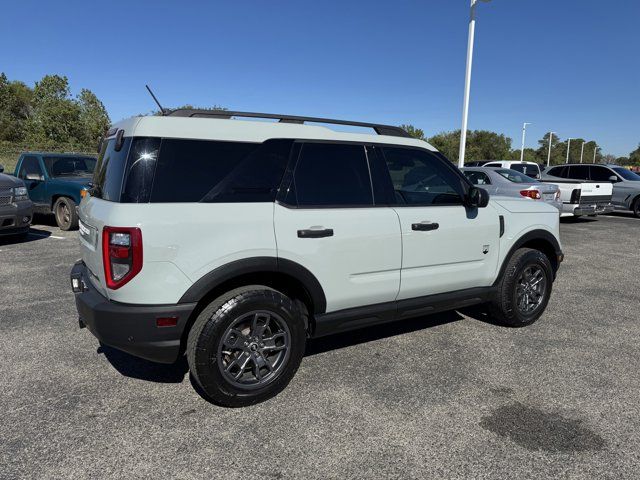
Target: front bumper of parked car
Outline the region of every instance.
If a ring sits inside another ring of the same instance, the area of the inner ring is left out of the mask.
[[[182,335],[191,314],[196,307],[195,303],[164,305],[139,305],[127,304],[111,301],[98,292],[92,284],[85,264],[80,260],[74,266],[71,272],[71,282],[74,293],[81,328],[86,327],[100,342],[138,357],[161,363],[172,363],[176,361],[181,351]]]
[[[25,233],[29,230],[33,216],[33,205],[30,200],[21,201],[0,205],[0,235],[15,235]]]

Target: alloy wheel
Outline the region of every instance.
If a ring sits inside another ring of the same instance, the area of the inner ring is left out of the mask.
[[[547,287],[547,280],[543,269],[537,265],[529,265],[521,273],[516,283],[516,302],[518,310],[524,314],[530,314],[536,310],[544,301]]]
[[[291,344],[291,336],[286,322],[278,315],[269,311],[261,310],[248,313],[233,321],[223,335],[217,353],[217,364],[225,379],[236,387],[248,389],[260,388],[274,380],[286,364],[289,356]]]

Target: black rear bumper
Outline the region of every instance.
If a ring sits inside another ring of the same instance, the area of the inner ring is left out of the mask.
[[[93,335],[103,343],[138,357],[161,363],[174,363],[180,354],[182,335],[189,318],[197,303],[165,305],[138,305],[126,304],[110,301],[96,290],[89,279],[87,269],[83,262],[77,262],[71,272],[71,279],[77,279],[81,287],[74,289],[75,299],[81,327],[85,325]],[[164,327],[157,327],[157,318],[176,318],[176,326]]]

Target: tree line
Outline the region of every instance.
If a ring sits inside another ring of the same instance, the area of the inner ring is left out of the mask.
[[[48,148],[53,149],[70,148],[94,151],[99,138],[109,126],[110,120],[107,112],[103,104],[92,91],[82,88],[79,94],[72,96],[67,76],[46,75],[32,87],[20,81],[8,79],[5,73],[0,73],[0,141],[4,146],[15,145],[21,148]]]
[[[31,87],[20,81],[8,79],[5,73],[0,73],[0,149],[5,151],[32,149],[93,151],[100,137],[110,125],[110,119],[104,105],[92,91],[83,88],[78,95],[72,96],[67,77],[58,75],[46,75]],[[626,157],[617,157],[603,154],[596,141],[579,138],[572,139],[570,143],[554,135],[551,141],[551,164],[560,164],[566,161],[568,146],[570,162],[579,162],[584,141],[583,162],[592,162],[594,153],[597,162],[607,162],[625,165],[640,165],[640,146]],[[520,159],[520,150],[512,148],[512,139],[502,134],[485,130],[468,131],[465,161]],[[401,125],[414,137],[428,141],[452,161],[457,163],[461,130],[445,132],[426,138],[423,130],[410,125]],[[546,164],[549,145],[549,133],[538,141],[538,148],[524,148],[524,160]],[[216,105],[213,109],[224,109]],[[192,108],[189,104],[182,108]]]
[[[554,165],[566,163],[567,157],[567,149],[569,149],[569,162],[580,162],[581,155],[584,163],[593,163],[595,154],[595,163],[616,163],[620,165],[640,165],[640,146],[626,157],[618,157],[608,154],[603,154],[596,141],[579,138],[563,140],[554,134],[551,140],[551,151],[550,164]],[[488,160],[520,160],[522,151],[518,148],[512,148],[512,139],[502,134],[486,130],[468,130],[465,158],[465,162]],[[457,164],[459,156],[460,138],[461,130],[443,132],[427,138],[423,130],[409,124],[401,125],[411,136],[428,142],[436,148],[450,160]],[[538,148],[524,148],[524,160],[543,164],[547,163],[549,152],[549,132],[538,141]]]

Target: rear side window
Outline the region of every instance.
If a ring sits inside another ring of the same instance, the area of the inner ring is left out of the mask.
[[[287,163],[291,144],[291,140],[271,140],[261,144],[254,143],[170,139],[162,139],[150,201],[157,202],[266,202],[273,201]]]
[[[572,165],[568,167],[568,172],[567,177],[573,179],[585,180],[589,180],[589,165]]]
[[[492,184],[487,174],[483,172],[475,171],[464,171],[463,173],[472,184],[477,185],[487,185]]]
[[[371,181],[364,145],[317,143],[303,143],[299,158],[295,168],[292,186],[287,196],[287,201],[302,206],[368,206],[373,205],[373,197]]]

